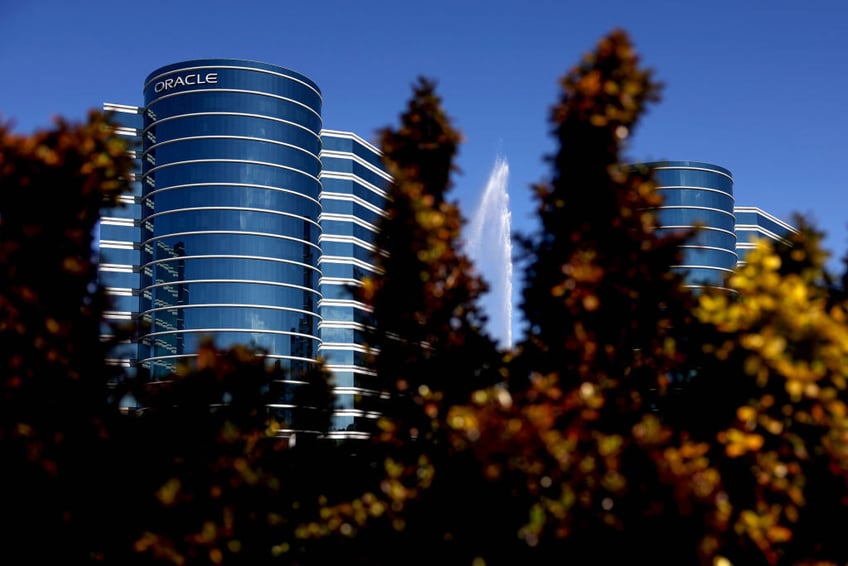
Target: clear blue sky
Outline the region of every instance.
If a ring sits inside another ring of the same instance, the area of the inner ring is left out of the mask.
[[[509,186],[514,232],[533,229],[533,204],[528,186],[549,175],[543,157],[555,149],[548,132],[547,114],[557,95],[557,80],[613,26],[628,30],[643,60],[666,86],[662,101],[649,110],[626,152],[632,161],[662,159],[707,161],[727,167],[734,173],[736,204],[757,206],[787,221],[794,212],[804,213],[829,234],[824,245],[834,253],[833,266],[846,249],[848,158],[848,3],[842,1],[716,0],[708,3],[668,0],[576,2],[565,0],[439,0],[428,2],[349,0],[300,1],[280,0],[202,1],[2,0],[0,7],[0,116],[14,121],[19,132],[47,125],[54,114],[77,118],[105,101],[140,105],[142,81],[151,70],[168,63],[196,57],[232,57],[259,60],[288,67],[316,80],[324,94],[324,126],[352,131],[372,140],[377,129],[395,123],[410,93],[410,85],[419,74],[437,80],[446,109],[467,139],[461,150],[455,194],[469,218],[499,154],[509,162]]]

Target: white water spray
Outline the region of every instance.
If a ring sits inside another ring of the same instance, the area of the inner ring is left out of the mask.
[[[478,206],[467,227],[467,253],[474,262],[477,269],[489,285],[490,290],[482,299],[483,306],[489,318],[489,329],[493,336],[498,339],[502,346],[513,347],[512,330],[513,303],[512,296],[513,265],[512,258],[511,219],[508,189],[509,166],[505,158],[499,156],[496,160]]]

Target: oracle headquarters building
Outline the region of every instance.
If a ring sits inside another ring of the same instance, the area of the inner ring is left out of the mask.
[[[381,391],[367,362],[364,334],[369,310],[349,292],[366,275],[379,275],[373,261],[378,223],[384,212],[389,182],[378,149],[354,133],[325,129],[322,122],[322,97],[319,87],[306,76],[278,66],[246,60],[204,59],[171,64],[153,71],[143,83],[144,106],[106,103],[119,126],[117,133],[132,140],[138,169],[131,180],[132,192],[123,196],[121,206],[104,210],[99,228],[99,281],[112,300],[102,331],[107,338],[113,323],[134,321],[141,330],[135,339],[116,348],[109,362],[156,381],[170,374],[181,361],[195,357],[200,340],[211,337],[219,348],[242,344],[262,349],[288,376],[275,383],[268,411],[286,427],[282,434],[305,431],[297,422],[297,392],[306,370],[323,357],[333,375],[336,404],[330,437],[365,438],[378,415],[372,408]],[[691,287],[720,286],[752,245],[750,236],[783,239],[793,228],[759,209],[735,207],[732,175],[727,169],[701,161],[650,162],[665,201],[658,215],[663,230],[702,228],[684,248],[682,269]]]
[[[732,171],[718,165],[695,161],[662,161],[641,164],[651,169],[664,203],[658,211],[659,233],[695,230],[694,235],[682,245],[682,262],[672,268],[684,274],[687,286],[694,289],[706,287],[724,288],[728,277],[745,259],[750,250],[754,248],[759,238],[784,243],[795,228],[757,207],[737,206],[734,195]]]
[[[259,348],[287,371],[288,378],[277,384],[276,401],[269,406],[281,422],[292,423],[291,411],[301,377],[320,355],[327,360],[334,377],[337,406],[332,428],[340,436],[357,436],[367,428],[361,421],[376,417],[360,407],[362,398],[377,394],[363,358],[366,308],[352,297],[348,287],[376,270],[371,260],[378,219],[383,213],[388,179],[376,148],[355,134],[324,129],[321,116],[322,96],[317,84],[301,74],[273,65],[245,60],[207,59],[177,63],[154,70],[144,82],[144,106],[105,104],[120,125],[118,132],[134,141],[138,170],[120,207],[103,211],[99,232],[100,281],[113,301],[103,331],[109,333],[109,323],[134,320],[144,329],[137,339],[118,348],[110,361],[156,380],[172,372],[180,361],[195,355],[200,341],[208,336],[221,349],[239,343]]]

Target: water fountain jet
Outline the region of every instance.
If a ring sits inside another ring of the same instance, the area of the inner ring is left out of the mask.
[[[500,345],[509,348],[513,346],[512,329],[513,304],[512,293],[513,268],[512,253],[511,218],[508,189],[509,165],[504,157],[499,156],[496,159],[477,207],[466,229],[466,250],[479,272],[489,285],[489,293],[482,298],[482,305],[489,318],[489,331],[499,341]]]

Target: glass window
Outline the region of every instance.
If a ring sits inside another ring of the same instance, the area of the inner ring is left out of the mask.
[[[240,304],[282,306],[315,313],[320,295],[312,289],[278,284],[231,281],[179,283],[163,285],[145,289],[149,294],[149,299],[154,307],[187,304],[199,305],[210,304]]]
[[[270,234],[262,235],[247,233],[213,231],[206,234],[184,234],[158,238],[145,244],[145,248],[150,247],[145,257],[149,262],[155,252],[155,259],[166,259],[172,257],[190,255],[222,254],[264,257],[302,262],[307,265],[316,266],[320,250],[311,240],[317,240],[317,234],[305,234],[299,239],[289,239]]]
[[[682,263],[691,266],[703,266],[718,267],[727,269],[731,269],[737,264],[737,257],[735,251],[727,250],[708,249],[696,247],[684,247],[682,250],[683,258]]]
[[[724,287],[726,279],[730,274],[725,271],[717,269],[701,268],[682,268],[677,270],[682,273],[687,283],[693,285],[702,285]]]
[[[205,338],[212,338],[216,347],[223,349],[238,345],[242,345],[260,350],[268,354],[285,357],[296,357],[314,359],[318,346],[317,338],[290,333],[271,333],[248,329],[240,332],[207,330],[195,332],[177,332],[151,336],[151,356],[147,356],[145,352],[140,353],[146,357],[160,357],[176,355],[186,352],[196,352],[199,345]]]
[[[661,226],[693,226],[700,224],[706,227],[721,229],[731,232],[735,230],[735,223],[733,215],[721,211],[697,208],[661,208],[658,212],[658,220]]]
[[[201,206],[221,206],[241,208],[259,208],[271,211],[282,211],[316,221],[321,211],[321,204],[300,193],[268,187],[249,187],[216,183],[210,183],[197,186],[188,186],[157,191],[151,195],[160,211]]]
[[[367,270],[358,265],[347,263],[341,263],[325,262],[321,264],[324,277],[353,279],[358,281],[367,276],[372,276],[376,273],[372,270]]]
[[[285,142],[302,148],[316,156],[320,153],[321,147],[319,136],[293,122],[261,116],[254,116],[252,112],[246,112],[242,114],[230,113],[192,112],[173,116],[155,123],[157,138],[168,140],[208,134],[254,137]]]
[[[323,178],[322,183],[325,191],[346,194],[352,194],[381,209],[385,207],[387,197],[357,183],[347,180],[331,178]]]
[[[718,189],[726,192],[731,195],[733,191],[733,183],[731,179],[726,176],[719,173],[694,169],[681,169],[674,168],[670,169],[659,169],[655,170],[655,179],[658,185],[663,186],[675,186],[708,187]]]
[[[349,300],[353,299],[352,291],[347,285],[337,284],[328,284],[326,283],[321,286],[322,295],[324,299],[332,299]]]
[[[99,262],[104,263],[130,265],[134,266],[139,264],[140,254],[138,250],[129,249],[107,248],[102,248],[101,246]]]
[[[375,262],[374,255],[370,250],[352,243],[325,241],[321,245],[323,255],[340,256],[357,259],[373,265]],[[330,262],[325,259],[325,264]]]
[[[670,188],[668,189],[659,189],[659,193],[663,198],[663,202],[664,206],[694,206],[718,209],[732,214],[734,201],[732,195],[724,192],[718,192],[709,190],[695,189],[686,189]]]
[[[100,285],[107,287],[138,288],[139,282],[139,277],[138,273],[126,272],[104,271],[100,271],[98,277]]]
[[[311,219],[286,214],[240,209],[207,210],[201,209],[188,210],[158,213],[155,217],[155,231],[158,236],[176,233],[214,230],[225,231],[246,231],[272,234],[300,240],[304,238],[305,224],[309,223]],[[311,226],[306,235],[318,234],[320,230],[316,223]]]
[[[282,119],[300,124],[317,133],[321,131],[321,117],[313,110],[290,101],[283,100],[274,94],[259,92],[227,92],[219,87],[219,90],[191,90],[160,96],[147,106],[156,113],[158,120],[171,116],[199,112],[241,112]],[[257,90],[254,85],[238,85],[243,90]]]
[[[302,285],[308,287],[316,287],[321,274],[317,269],[301,263],[263,259],[212,257],[199,256],[164,260],[152,264],[152,278],[157,281],[220,279],[236,279],[265,281],[293,285]]]
[[[249,184],[280,188],[300,193],[318,202],[322,185],[317,179],[310,176],[307,172],[261,164],[241,162],[214,161],[198,163],[185,163],[158,169],[151,175],[155,177],[155,186],[147,190],[147,194],[155,188],[163,188],[187,184]]]
[[[352,201],[346,200],[327,198],[322,198],[323,211],[328,213],[352,215],[358,219],[376,226],[381,222],[382,215],[379,213],[366,208]]]
[[[270,141],[249,140],[243,137],[238,139],[220,138],[199,138],[195,137],[167,143],[161,143],[155,147],[155,157],[157,166],[177,162],[204,159],[220,159],[254,161],[279,164],[299,170],[316,177],[320,174],[320,162],[316,156],[297,148]],[[157,178],[157,186],[162,187],[161,180]]]

